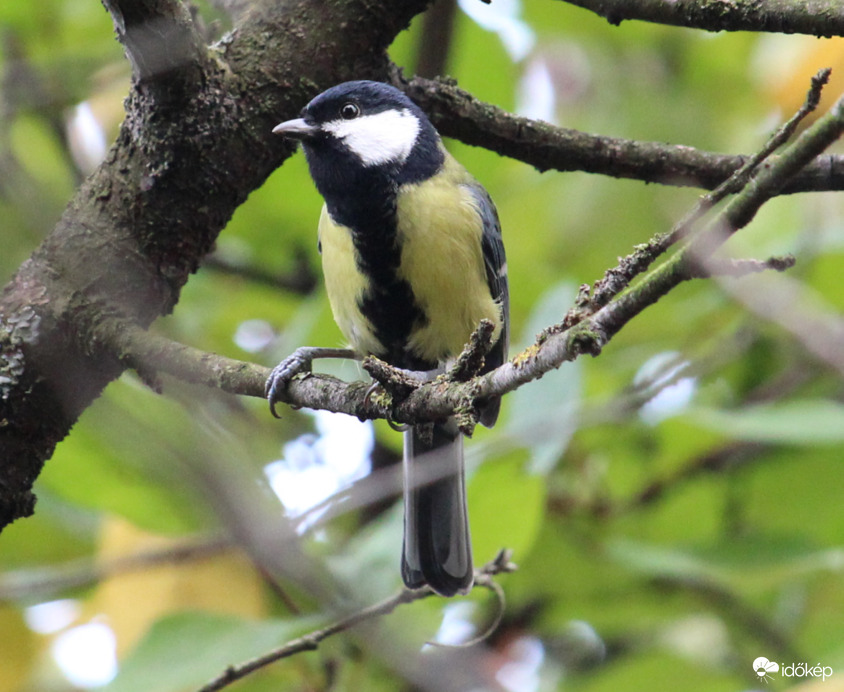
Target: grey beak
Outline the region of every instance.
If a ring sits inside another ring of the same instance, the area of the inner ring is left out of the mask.
[[[299,140],[309,139],[315,135],[320,130],[317,126],[309,124],[302,118],[298,118],[283,122],[273,128],[272,132],[292,139]]]

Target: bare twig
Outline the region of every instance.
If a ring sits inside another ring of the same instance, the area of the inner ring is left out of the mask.
[[[327,626],[291,641],[272,651],[242,664],[229,666],[222,674],[202,687],[198,692],[216,692],[270,664],[303,652],[316,650],[322,641],[334,635],[349,630],[362,623],[391,613],[399,606],[417,601],[435,595],[428,587],[417,590],[403,589],[394,595],[378,603],[362,609]],[[516,567],[509,560],[509,553],[503,550],[496,558],[476,572],[475,584],[483,588],[490,588],[491,578],[497,574],[514,571]]]
[[[484,360],[492,345],[492,338],[494,331],[494,324],[489,320],[483,319],[472,334],[468,343],[447,374],[448,379],[455,381],[467,381],[476,375],[484,365]]]
[[[396,367],[375,356],[367,356],[362,360],[361,367],[389,394],[393,401],[400,401],[406,398],[410,393],[426,383],[426,379],[415,372]],[[391,403],[385,400],[385,404]]]
[[[707,258],[733,233],[750,222],[760,207],[779,192],[788,180],[841,136],[844,129],[844,97],[780,156],[771,160],[743,190],[727,203],[709,225],[680,251],[648,274],[639,284],[624,291],[593,315],[570,328],[545,330],[539,342],[509,363],[478,379],[478,391],[497,394],[514,389],[534,377],[534,373],[543,373],[584,353],[596,354],[632,318],[681,283],[695,277],[701,258]]]
[[[573,324],[565,322],[545,331],[536,344],[495,370],[468,382],[430,383],[417,388],[401,401],[384,402],[375,397],[366,398],[367,385],[361,382],[346,384],[335,378],[319,375],[293,379],[286,388],[284,400],[293,405],[346,413],[362,418],[389,418],[399,423],[414,423],[439,419],[466,408],[467,402],[504,394],[585,353],[595,355],[629,321],[680,283],[700,275],[701,258],[707,258],[733,232],[750,222],[758,209],[844,131],[844,101],[840,100],[784,153],[768,163],[747,186],[728,203],[706,228],[680,251],[653,271],[636,286],[623,291],[592,315]],[[263,383],[270,372],[265,368],[211,355],[149,335],[140,328],[114,328],[112,338],[118,352],[134,365],[150,362],[158,369],[191,381],[216,386],[233,393],[263,396]],[[585,299],[582,291],[579,304]]]
[[[475,572],[474,585],[489,589],[495,597],[497,604],[495,614],[491,621],[479,634],[464,642],[457,644],[445,644],[434,641],[427,642],[428,644],[445,648],[471,648],[489,639],[497,629],[501,622],[506,609],[506,596],[502,587],[493,577],[500,573],[510,573],[515,571],[519,568],[511,561],[512,551],[508,549],[501,549],[494,559]]]
[[[109,577],[158,566],[208,558],[231,548],[233,543],[228,537],[216,535],[184,542],[167,548],[142,552],[102,562],[83,559],[56,566],[46,567],[35,570],[15,570],[0,575],[0,602],[47,597],[67,590],[91,585]]]
[[[750,179],[753,172],[791,135],[798,124],[817,104],[821,91],[830,73],[822,69],[813,79],[803,107],[773,135],[759,153],[742,166],[709,197],[702,200],[667,234],[656,236],[651,242],[636,249],[634,253],[625,257],[617,267],[608,271],[604,278],[596,284],[593,296],[586,302],[582,291],[578,303],[557,329],[566,330],[591,311],[609,305],[608,299],[626,288],[631,279],[642,272],[673,243],[687,233],[693,222],[697,220],[714,204],[739,186],[740,190],[716,218],[681,251],[649,277],[651,288],[666,281],[655,299],[682,281],[708,275],[704,263],[729,235],[748,224],[762,205],[777,194],[797,172],[805,167],[839,137],[844,129],[843,100],[839,100],[826,116],[801,136],[787,152],[759,172],[755,179]],[[786,268],[790,260],[781,258],[769,260],[772,268]],[[553,328],[543,336],[554,332]]]
[[[828,147],[839,138],[844,130],[844,96],[832,106],[829,112],[803,133],[785,153],[765,167],[725,206],[722,213],[709,226],[706,233],[694,240],[687,249],[690,255],[709,256],[705,249],[723,242],[725,232],[727,236],[749,223],[763,204],[778,194],[791,178],[808,165]]]
[[[103,326],[103,331],[116,353],[120,354],[125,365],[138,371],[146,381],[162,373],[173,376],[187,383],[204,385],[232,393],[263,397],[265,383],[271,372],[269,368],[212,354],[171,340],[144,330],[136,326],[115,322]]]
[[[435,0],[423,16],[422,30],[418,44],[418,56],[416,68],[416,73],[421,76],[431,78],[445,75],[451,46],[457,7],[457,0]]]
[[[284,274],[267,270],[254,265],[248,265],[230,260],[218,253],[212,254],[203,260],[202,266],[227,275],[238,276],[253,282],[297,294],[306,295],[314,291],[317,284],[317,278],[303,250],[294,251],[294,265],[291,271]]]
[[[821,37],[844,35],[844,10],[838,0],[812,0],[812,2],[796,3],[791,0],[767,0],[763,2],[728,2],[704,3],[693,0],[564,0],[571,4],[593,11],[615,26],[625,20],[641,20],[667,25],[683,26],[710,31],[739,31],[801,33]]]
[[[720,259],[710,258],[701,268],[696,278],[704,278],[719,276],[737,278],[770,270],[782,272],[792,268],[797,260],[791,255],[784,256],[772,257],[766,260],[748,259]]]
[[[774,132],[762,148],[753,155],[726,180],[712,191],[703,195],[696,205],[676,224],[669,233],[662,236],[654,248],[655,252],[660,253],[688,234],[694,223],[729,195],[738,192],[748,184],[751,178],[764,161],[773,155],[775,151],[787,143],[803,120],[817,108],[823,88],[828,82],[831,72],[831,68],[820,69],[812,78],[810,86],[803,104],[791,118]]]
[[[667,233],[657,235],[649,242],[636,248],[634,252],[622,259],[617,266],[607,271],[602,279],[595,283],[591,297],[587,300],[581,299],[575,314],[568,318],[567,326],[576,323],[575,319],[606,305],[610,299],[625,289],[634,278],[648,269],[654,261],[670,247],[689,234],[697,221],[729,195],[737,193],[746,186],[761,164],[789,140],[800,123],[817,108],[823,87],[827,84],[831,71],[828,67],[820,71],[813,77],[804,103],[798,111],[774,133],[760,150],[749,158],[728,178],[713,190],[703,195],[687,214]]]
[[[407,398],[411,393],[431,382],[431,386],[423,392],[422,396],[436,396],[436,388],[447,382],[467,382],[477,375],[483,367],[485,357],[491,348],[494,325],[490,320],[482,319],[452,367],[444,374],[431,381],[428,377],[419,378],[419,373],[394,367],[374,356],[369,356],[363,359],[362,366],[383,388],[391,397],[383,397],[369,396],[373,390],[369,390],[365,401],[372,401],[381,406],[391,407]],[[463,404],[455,410],[458,427],[463,434],[471,436],[478,421],[479,414],[472,395],[467,395]],[[400,429],[390,417],[388,421],[395,429]]]
[[[199,69],[206,56],[202,38],[197,31],[187,5],[176,0],[102,0],[111,15],[118,38],[124,46],[136,77],[142,82],[155,82],[164,77],[169,81],[168,94],[172,98],[174,84],[172,79],[176,71],[181,72],[186,85],[188,78],[199,76]],[[158,95],[165,93],[158,88]]]
[[[529,164],[538,170],[579,171],[670,185],[715,189],[744,164],[748,157],[703,151],[691,147],[594,135],[511,114],[493,104],[482,102],[450,82],[415,77],[406,81],[395,68],[390,79],[424,109],[442,134]],[[809,165],[780,190],[782,194],[807,191],[844,190],[844,156],[827,155]]]

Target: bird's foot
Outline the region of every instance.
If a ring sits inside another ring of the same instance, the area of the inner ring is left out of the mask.
[[[289,356],[280,362],[272,371],[265,384],[265,396],[269,403],[271,414],[277,418],[280,417],[276,410],[276,405],[283,400],[283,396],[291,380],[298,375],[311,372],[313,359],[322,358],[356,358],[355,353],[348,349],[340,349],[316,347],[300,347]]]

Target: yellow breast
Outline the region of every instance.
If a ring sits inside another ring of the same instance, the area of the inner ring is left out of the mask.
[[[462,167],[448,154],[443,172],[428,181],[401,190],[398,197],[399,237],[402,249],[399,275],[410,283],[417,303],[428,318],[428,322],[415,330],[409,341],[409,349],[422,359],[441,360],[458,355],[481,319],[490,319],[496,326],[495,339],[501,331],[501,309],[491,296],[487,283],[481,241],[483,229],[475,198],[466,184],[472,180]]]
[[[399,190],[397,198],[398,219],[397,238],[401,248],[401,259],[398,276],[411,286],[415,302],[428,320],[416,324],[408,338],[407,348],[415,357],[434,362],[457,356],[482,318],[490,319],[496,326],[494,338],[501,332],[501,307],[493,300],[487,285],[481,241],[483,229],[475,198],[466,185],[472,180],[465,171],[450,155],[446,154],[446,162],[440,174],[422,183],[405,186]],[[319,226],[326,288],[335,321],[352,347],[362,354],[383,352],[371,324],[361,312],[359,306],[368,282],[357,266],[351,231],[333,221],[324,207]]]
[[[382,352],[371,324],[360,311],[359,302],[367,285],[367,280],[357,267],[355,260],[355,250],[350,229],[334,222],[327,211],[327,207],[323,206],[319,224],[319,236],[325,285],[334,319],[349,344],[356,351],[365,355]]]

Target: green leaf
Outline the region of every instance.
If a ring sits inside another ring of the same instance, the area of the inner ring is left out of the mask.
[[[88,409],[72,435],[59,445],[53,458],[39,478],[39,483],[58,497],[85,507],[113,512],[150,531],[169,534],[196,530],[207,523],[208,517],[196,490],[187,477],[184,462],[184,454],[191,452],[191,440],[195,438],[193,425],[178,405],[155,396],[125,379],[110,386],[107,392]]]
[[[509,413],[505,431],[523,443],[531,451],[530,470],[535,473],[546,475],[553,469],[562,455],[577,427],[581,390],[581,366],[579,361],[573,361],[510,394]],[[522,335],[521,343],[530,344],[543,329],[560,321],[575,298],[576,288],[571,282],[563,282],[550,289],[542,296],[530,317]]]
[[[122,665],[116,678],[104,688],[104,692],[178,692],[200,686],[221,673],[230,665],[236,665],[280,646],[315,625],[313,621],[274,621],[252,622],[225,615],[193,612],[167,616],[155,623],[143,639]]]
[[[630,571],[652,578],[667,578],[683,582],[706,582],[734,588],[744,587],[757,592],[778,587],[805,576],[825,572],[839,573],[844,565],[844,550],[838,547],[821,549],[798,536],[754,534],[734,541],[702,547],[651,544],[625,539],[612,540],[607,546],[607,555]]]
[[[618,539],[607,543],[607,555],[632,571],[651,577],[664,577],[682,580],[691,579],[718,582],[723,579],[723,573],[706,560],[676,546],[660,546],[624,539]]]
[[[709,409],[696,409],[690,413],[691,420],[697,425],[717,431],[734,438],[751,441],[815,446],[844,443],[844,405],[828,400],[818,399],[814,400],[797,400],[758,405],[732,411]]]
[[[14,568],[26,568],[37,564],[50,565],[87,556],[93,549],[99,525],[96,514],[60,500],[40,484],[36,483],[38,501],[36,514],[24,521],[17,521],[3,530],[0,546],[0,563],[5,571]],[[0,590],[22,580],[32,588],[35,577],[25,569],[18,575],[8,572],[0,577]]]
[[[473,549],[476,563],[481,564],[493,558],[502,547],[512,549],[517,560],[531,549],[540,530],[545,512],[546,485],[543,477],[526,472],[523,453],[517,453],[505,458],[491,461],[480,466],[472,476],[467,490],[473,536]]]

